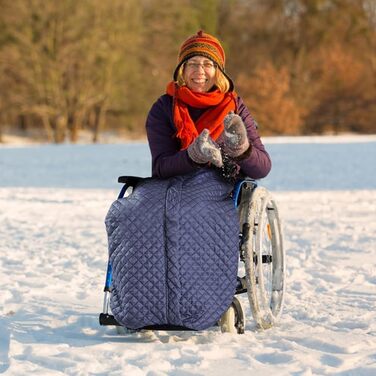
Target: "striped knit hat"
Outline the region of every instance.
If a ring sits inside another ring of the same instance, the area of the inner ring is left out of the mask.
[[[223,48],[219,40],[209,34],[205,33],[201,30],[194,35],[190,37],[181,45],[178,57],[178,64],[174,72],[174,79],[176,82],[179,69],[182,64],[189,59],[195,56],[203,56],[208,58],[214,62],[230,82],[230,91],[232,91],[234,87],[233,81],[231,79],[225,72],[225,53]]]

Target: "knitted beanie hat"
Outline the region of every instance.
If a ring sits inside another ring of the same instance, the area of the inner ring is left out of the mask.
[[[209,34],[205,33],[201,30],[194,35],[190,37],[181,45],[178,57],[178,64],[175,69],[173,77],[176,82],[179,69],[182,64],[189,59],[195,56],[203,56],[208,58],[214,62],[230,82],[230,91],[232,91],[234,87],[233,81],[231,79],[225,72],[225,53],[223,48],[219,40]]]

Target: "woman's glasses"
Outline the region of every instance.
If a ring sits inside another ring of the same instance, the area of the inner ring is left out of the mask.
[[[186,67],[192,70],[199,70],[200,68],[200,67],[204,69],[204,71],[210,71],[216,69],[217,65],[211,62],[198,63],[192,62],[188,62],[184,65],[186,65]]]

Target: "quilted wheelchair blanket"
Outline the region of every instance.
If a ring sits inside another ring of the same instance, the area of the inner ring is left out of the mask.
[[[110,305],[114,318],[122,325],[132,330],[152,325],[165,325],[182,326],[196,330],[202,330],[214,325],[230,305],[236,290],[238,261],[239,225],[236,209],[230,196],[233,187],[221,179],[214,170],[202,169],[196,173],[165,179],[148,178],[141,181],[129,196],[115,201],[110,208],[105,221],[108,237],[110,262],[112,266],[112,289]]]

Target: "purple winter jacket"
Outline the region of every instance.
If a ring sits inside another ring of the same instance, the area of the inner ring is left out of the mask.
[[[156,101],[149,112],[146,123],[146,128],[149,145],[152,157],[152,177],[165,178],[193,172],[200,168],[208,167],[208,164],[198,165],[190,159],[186,150],[180,150],[180,140],[175,136],[176,128],[173,121],[173,101],[170,95],[165,94]],[[241,98],[237,96],[237,113],[242,119],[247,129],[248,138],[253,147],[250,156],[238,163],[242,173],[251,178],[258,179],[265,177],[269,172],[271,168],[271,160],[262,143],[258,134],[256,122],[255,122]],[[190,107],[189,112],[193,121],[196,121],[205,110],[196,108]]]

